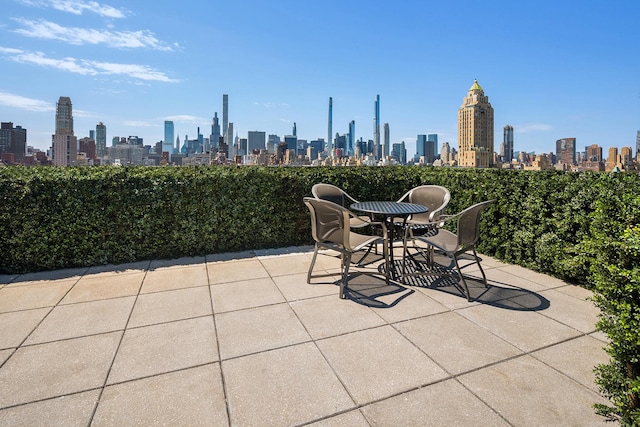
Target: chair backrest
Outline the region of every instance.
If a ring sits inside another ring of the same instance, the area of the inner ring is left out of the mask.
[[[472,246],[479,240],[479,222],[481,213],[487,205],[496,201],[494,200],[489,200],[474,205],[467,208],[461,212],[459,214],[457,225],[458,246],[459,248]]]
[[[315,241],[321,243],[331,242],[340,246],[345,249],[349,249],[349,221],[350,215],[347,209],[330,201],[306,196],[303,200],[309,210],[311,215],[312,235]]]
[[[426,213],[412,216],[412,220],[416,220],[432,222],[436,222],[443,213],[444,215],[445,209],[451,198],[449,190],[444,187],[435,185],[422,185],[412,189],[404,196],[408,202],[425,206],[430,210]]]
[[[317,183],[312,188],[312,193],[315,198],[320,199],[327,200],[332,202],[341,206],[345,206],[345,192],[338,187],[331,184],[321,183]]]

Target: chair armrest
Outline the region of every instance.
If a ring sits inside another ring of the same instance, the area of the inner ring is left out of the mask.
[[[411,190],[407,192],[401,197],[401,198],[397,200],[398,203],[402,202],[408,198],[411,192]]]
[[[460,215],[460,213],[456,213],[458,214],[450,215],[442,215],[438,218],[439,219],[433,223],[436,224],[436,227],[440,228],[444,227],[445,223],[447,223],[451,221],[457,220]]]

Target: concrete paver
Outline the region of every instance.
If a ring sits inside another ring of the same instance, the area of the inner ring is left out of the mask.
[[[51,310],[51,308],[43,308],[39,309],[27,310],[5,313],[0,313],[0,344],[0,348],[18,347],[29,335]]]
[[[201,317],[190,319],[126,330],[119,350],[108,378],[108,384],[110,384],[196,366],[217,361],[218,357],[213,321],[211,317]]]
[[[139,295],[129,322],[129,327],[137,327],[207,315],[212,313],[209,291],[207,285],[195,288],[189,288]]]
[[[389,325],[378,328],[374,328],[317,341],[318,346],[358,404],[362,405],[432,383],[447,377],[446,372],[393,328]]]
[[[384,282],[377,261],[365,268],[351,267],[348,299],[339,299],[340,259],[332,256],[318,255],[311,285],[306,282],[313,248],[301,247],[153,261],[0,277],[0,425],[62,425],[77,426],[170,425],[342,426],[457,425],[517,426],[560,425],[609,425],[593,411],[592,404],[604,402],[594,382],[593,366],[609,360],[603,349],[607,336],[594,330],[598,312],[590,300],[590,291],[482,255],[490,287],[485,290],[476,267],[468,269],[472,300],[467,302],[451,277],[411,279],[412,286]]]

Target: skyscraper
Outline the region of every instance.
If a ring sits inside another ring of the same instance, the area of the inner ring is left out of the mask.
[[[383,128],[383,154],[384,158],[385,158],[389,157],[390,153],[390,132],[389,123],[384,123]]]
[[[249,131],[247,139],[247,154],[251,154],[255,150],[264,150],[266,147],[266,133],[263,131]]]
[[[228,96],[227,94],[223,94],[223,121],[222,136],[227,139],[227,133],[229,124],[228,119],[229,121],[228,114]],[[231,135],[228,137],[228,141],[225,138],[225,142],[226,142],[231,141],[233,137],[233,133],[231,131]]]
[[[425,145],[425,162],[432,165],[436,157],[437,149],[437,134],[428,134]]]
[[[72,104],[70,98],[60,96],[56,107],[55,128],[55,133],[58,134],[68,133],[73,135],[73,123]]]
[[[294,134],[292,135],[297,137],[297,129],[296,122],[294,122],[293,125],[293,130],[292,128],[293,133]]]
[[[233,143],[235,142],[233,136],[233,123],[228,123],[227,127],[227,131],[224,136],[224,141],[228,148],[228,159],[234,162],[234,158],[236,154],[236,145]]]
[[[212,121],[210,139],[210,150],[213,152],[217,152],[219,144],[219,140],[221,135],[220,130],[219,120],[217,116],[217,112],[215,112]]]
[[[349,129],[347,145],[347,153],[348,155],[352,155],[354,154],[355,142],[356,135],[355,134],[355,120],[352,120],[349,124]]]
[[[503,162],[508,163],[512,161],[514,153],[514,128],[510,125],[506,125],[503,130],[503,149],[501,155]]]
[[[52,146],[53,164],[56,166],[71,166],[77,164],[78,141],[73,132],[73,123],[72,104],[70,98],[61,96],[56,107],[55,132],[52,136]]]
[[[335,139],[335,149],[336,157],[342,157],[346,156],[347,146],[347,136],[345,135],[340,135],[336,132]]]
[[[14,127],[12,122],[2,122],[0,125],[0,156],[5,154],[13,157],[12,162],[19,163],[23,162],[26,152],[27,130],[19,126]]]
[[[380,136],[380,95],[377,95],[374,104],[374,156],[377,160],[381,157]]]
[[[277,135],[273,134],[269,134],[267,138],[267,149],[269,153],[275,153],[277,148],[277,146],[280,142],[280,137]],[[324,149],[324,145],[321,151],[325,150]]]
[[[428,134],[427,137],[427,141],[433,142],[433,160],[434,158],[434,161],[438,154],[438,134]]]
[[[576,164],[576,138],[563,138],[556,141],[556,157],[558,160],[560,162],[567,165],[572,165]]]
[[[332,130],[332,97],[330,97],[329,100],[328,121],[328,130],[327,149],[329,157],[333,157],[333,150],[332,137],[333,139]]]
[[[400,164],[406,164],[406,150],[405,143],[403,140],[401,143],[397,143],[393,144],[391,153],[391,157],[396,159]]]
[[[458,111],[458,141],[459,151],[458,156],[459,162],[459,166],[466,167],[485,168],[493,165],[494,143],[494,111],[483,89],[475,79],[474,82],[463,101],[462,105]]]
[[[600,162],[603,160],[602,153],[602,147],[600,147],[596,144],[592,144],[591,146],[585,147],[585,153],[586,161],[593,162]]]
[[[170,154],[174,153],[173,147],[174,137],[174,125],[173,121],[165,120],[164,123],[164,137],[162,145],[162,151]]]
[[[637,131],[636,148],[636,161],[639,161],[640,163],[640,130]]]
[[[96,139],[95,137],[96,145],[96,153],[97,157],[102,157],[107,154],[106,150],[107,148],[106,144],[107,138],[107,134],[106,125],[103,124],[103,122],[99,122],[96,126]]]
[[[425,157],[426,155],[426,147],[427,135],[423,134],[419,134],[418,136],[417,134],[416,147],[416,154],[417,160],[421,159],[419,158],[421,157]]]

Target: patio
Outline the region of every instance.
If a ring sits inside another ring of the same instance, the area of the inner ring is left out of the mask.
[[[79,426],[167,425],[274,426],[296,425],[457,426],[574,426],[609,425],[591,409],[594,402],[605,402],[594,383],[593,366],[606,361],[604,334],[594,332],[598,311],[588,299],[591,292],[547,276],[482,256],[490,286],[488,290],[469,282],[475,300],[469,303],[448,279],[436,279],[428,286],[413,278],[410,286],[385,285],[383,278],[353,273],[349,300],[338,299],[339,259],[319,255],[314,274],[326,274],[305,283],[313,248],[301,247],[273,251],[260,251],[0,277],[0,425],[50,425]]]

